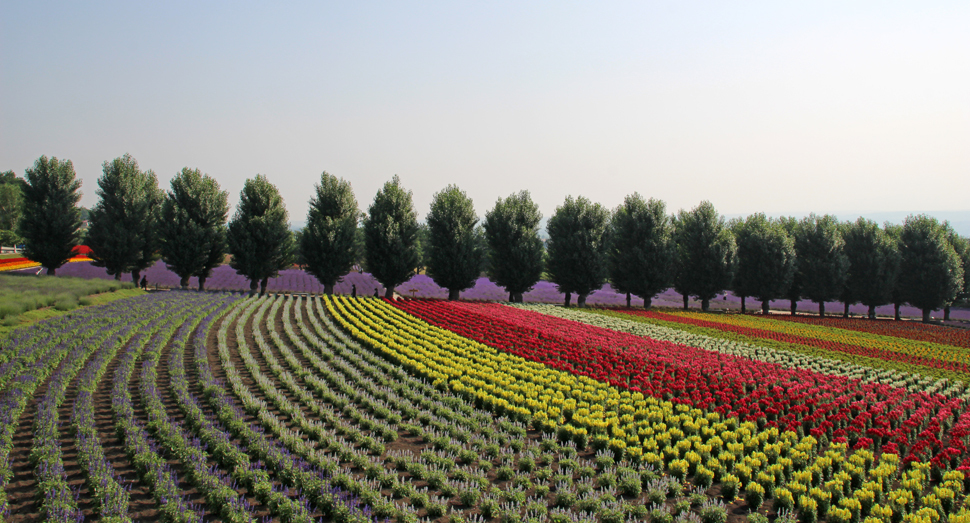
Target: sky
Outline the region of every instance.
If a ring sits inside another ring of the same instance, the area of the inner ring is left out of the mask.
[[[281,191],[294,222],[304,222],[309,200],[323,170],[349,181],[364,212],[379,188],[397,173],[423,218],[436,192],[453,183],[468,193],[481,217],[499,198],[527,189],[548,218],[568,195],[583,196],[613,209],[631,192],[666,201],[669,210],[688,209],[707,199],[725,215],[833,213],[849,219],[854,213],[970,212],[970,2],[366,2],[253,3],[243,2],[0,2],[0,169],[23,173],[41,154],[72,160],[83,185],[82,206],[94,206],[102,162],[130,152],[144,169],[155,170],[164,188],[182,167],[197,168],[217,179],[234,206],[245,179],[264,173]]]

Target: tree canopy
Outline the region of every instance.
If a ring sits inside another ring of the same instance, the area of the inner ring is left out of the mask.
[[[84,242],[92,251],[93,265],[105,268],[107,273],[120,280],[122,275],[128,272],[133,272],[133,281],[137,284],[139,273],[155,261],[157,243],[157,221],[163,196],[159,188],[154,171],[140,171],[137,160],[126,154],[109,162],[103,162],[103,175],[98,181],[99,187],[97,191],[100,200],[89,213],[90,225]]]
[[[460,291],[473,287],[481,273],[484,261],[480,229],[476,227],[478,220],[472,200],[455,185],[448,185],[445,189],[435,194],[427,218],[428,234],[428,251],[427,274],[440,286],[449,290],[449,300],[458,299]]]
[[[171,189],[166,194],[163,202],[159,229],[162,257],[168,268],[181,277],[180,285],[184,288],[188,286],[189,277],[195,276],[199,278],[199,289],[203,291],[206,278],[211,274],[212,269],[222,263],[226,250],[226,219],[228,211],[228,192],[221,190],[216,180],[196,169],[190,169],[186,167],[171,180]]]
[[[762,212],[748,216],[745,220],[738,220],[732,223],[732,230],[735,236],[737,247],[737,268],[732,286],[735,294],[742,297],[742,312],[744,312],[744,297],[750,296],[761,302],[763,315],[769,313],[769,301],[785,297],[792,282],[795,266],[795,253],[794,242],[781,222],[768,219]]]
[[[947,228],[935,219],[922,214],[907,217],[900,234],[899,245],[900,261],[899,286],[902,297],[905,301],[922,310],[924,323],[929,321],[931,311],[942,307],[953,300],[962,289],[964,276],[961,259],[949,241]]]
[[[294,255],[293,234],[289,231],[288,216],[283,199],[274,185],[269,182],[265,176],[258,175],[254,178],[246,180],[234,216],[228,226],[227,239],[228,249],[232,257],[230,264],[238,273],[249,279],[251,292],[260,284],[260,293],[265,295],[268,278],[277,276],[280,270],[287,268],[293,263]]]
[[[81,222],[77,204],[81,197],[80,189],[81,183],[76,177],[73,165],[70,160],[61,161],[56,158],[41,156],[30,169],[26,169],[26,183],[23,187],[23,212],[19,224],[19,235],[23,237],[25,244],[25,256],[39,263],[47,269],[47,274],[51,275],[71,258],[73,249],[77,244]]]
[[[685,308],[688,296],[694,296],[701,300],[704,312],[709,309],[710,300],[731,286],[735,268],[736,246],[733,235],[727,227],[724,218],[720,216],[710,202],[705,201],[690,211],[680,211],[674,221],[675,239],[677,250],[677,268],[674,281],[674,289],[684,296]]]
[[[819,315],[824,316],[825,311],[824,306],[826,301],[834,301],[842,296],[848,269],[848,261],[843,251],[844,242],[838,220],[832,215],[818,216],[813,213],[800,221],[795,229],[795,248],[798,259],[797,269],[799,277],[801,296],[819,304]]]
[[[877,223],[860,217],[857,221],[847,226],[844,232],[844,251],[848,264],[848,272],[845,283],[846,295],[868,307],[868,317],[875,319],[875,308],[892,302],[892,296],[899,270],[899,257],[895,243]]]
[[[416,245],[418,230],[417,218],[413,207],[412,194],[401,186],[399,177],[395,175],[375,196],[364,222],[367,267],[370,272],[385,288],[385,295],[389,298],[393,297],[394,288],[410,279],[414,274],[419,262],[419,253]]]
[[[637,192],[626,197],[623,204],[614,210],[610,224],[610,243],[608,261],[609,281],[617,292],[634,295],[644,299],[644,307],[649,307],[653,297],[670,287],[674,267],[675,247],[673,240],[673,225],[663,201],[652,199],[645,201]]]
[[[550,280],[557,285],[558,290],[566,294],[567,305],[571,293],[577,293],[577,306],[584,307],[587,296],[596,290],[600,289],[607,279],[607,258],[609,243],[609,211],[600,204],[594,204],[584,197],[573,199],[570,195],[549,220],[547,227],[549,238],[547,245],[547,270]]]
[[[361,214],[350,183],[326,172],[322,172],[319,184],[315,185],[315,195],[310,199],[306,225],[301,236],[300,249],[306,264],[306,270],[322,283],[327,294],[332,294],[334,285],[349,272],[358,259],[357,237],[358,225]]]
[[[543,264],[543,243],[538,234],[539,226],[542,216],[527,190],[503,198],[499,198],[492,209],[486,213],[483,226],[488,249],[488,265],[487,272],[490,278],[509,293],[511,302],[522,302],[522,295],[532,289],[542,276]]]

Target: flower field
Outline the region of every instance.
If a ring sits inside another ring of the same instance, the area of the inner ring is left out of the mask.
[[[5,521],[263,521],[612,522],[633,521],[727,523],[762,514],[776,520],[875,523],[970,521],[963,499],[970,484],[970,411],[965,381],[929,376],[904,358],[922,357],[942,363],[932,369],[962,374],[962,334],[905,327],[673,313],[592,312],[538,304],[512,307],[493,303],[279,295],[255,298],[230,293],[156,292],[76,311],[14,330],[0,342],[0,506]],[[895,359],[839,360],[839,344],[900,355]],[[901,368],[865,366],[870,361],[892,361]]]

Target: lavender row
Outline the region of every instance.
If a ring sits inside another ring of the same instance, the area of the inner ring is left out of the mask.
[[[207,350],[204,338],[199,338],[195,346],[195,359],[207,401],[223,424],[250,449],[250,454],[254,454],[281,479],[295,485],[306,499],[329,518],[339,522],[365,523],[378,520],[367,506],[362,505],[359,498],[333,485],[328,481],[329,475],[319,465],[318,454],[308,442],[299,435],[294,433],[267,411],[264,404],[244,388],[237,373],[231,365],[225,369],[230,385],[239,396],[247,410],[254,413],[262,425],[272,432],[273,436],[266,435],[262,429],[243,421],[245,413],[226,392],[221,383],[214,379],[207,358]],[[252,302],[242,302],[223,321],[217,333],[220,357],[228,354],[228,327],[243,310],[252,306]]]
[[[125,318],[120,318],[122,327],[117,336],[111,336],[87,363],[79,376],[78,389],[71,420],[75,427],[79,461],[86,471],[86,480],[101,519],[109,518],[113,521],[123,522],[130,521],[128,514],[129,493],[117,479],[113,467],[106,457],[96,428],[93,396],[110,362],[125,344],[144,344],[162,325],[159,321],[166,309],[157,307],[138,307],[138,322],[124,322]],[[145,300],[132,300],[131,305],[142,305]]]
[[[281,271],[279,276],[268,281],[268,291],[275,292],[323,294],[323,286],[311,275],[302,270],[293,268]],[[447,290],[435,284],[431,278],[425,275],[417,275],[395,289],[405,297],[448,298]],[[371,296],[377,290],[383,295],[383,288],[370,273],[351,272],[343,277],[342,281],[335,286],[335,293],[349,295],[355,285],[358,295]],[[249,291],[249,282],[226,264],[214,269],[212,275],[205,283],[208,289]],[[489,279],[482,276],[472,288],[461,292],[461,298],[468,300],[503,301],[508,298],[508,293]],[[555,284],[547,281],[539,281],[531,291],[523,295],[524,301],[538,303],[563,303],[564,295],[557,290]],[[103,268],[94,267],[90,262],[74,262],[66,265],[58,270],[58,275],[91,278],[112,279]],[[144,272],[150,284],[170,288],[178,287],[180,278],[165,267],[164,263],[160,261]],[[586,304],[604,306],[621,306],[626,304],[626,296],[615,291],[607,284],[589,296]],[[681,295],[670,289],[653,298],[653,306],[670,307],[681,307],[684,303]],[[740,299],[728,291],[712,300],[711,307],[715,309],[740,310]],[[951,318],[961,320],[970,320],[970,309],[952,309]],[[921,317],[921,310],[910,306],[903,306],[900,313],[906,317]],[[770,305],[773,309],[789,310],[790,302],[786,300],[775,300]],[[877,315],[893,316],[892,304],[876,308]],[[799,310],[815,310],[817,305],[807,300],[802,300],[798,302]],[[849,312],[858,315],[867,315],[867,308],[861,305],[852,305]],[[827,310],[841,310],[842,306],[836,302],[826,303]],[[197,278],[190,278],[190,286],[197,286]],[[691,307],[699,307],[699,301],[690,300]],[[942,311],[936,311],[935,317],[942,317]],[[640,303],[635,297],[634,304]]]
[[[183,497],[179,488],[176,474],[160,454],[160,448],[148,434],[143,426],[135,417],[133,404],[128,385],[134,372],[138,360],[146,347],[145,343],[131,344],[121,357],[113,379],[112,400],[112,410],[115,418],[116,428],[124,443],[126,453],[144,481],[150,485],[152,492],[160,507],[160,512],[165,520],[180,523],[200,523],[202,519],[188,500]],[[179,299],[185,307],[166,316],[166,322],[155,336],[149,341],[149,345],[164,346],[174,333],[177,325],[189,315],[187,309],[193,302],[188,294],[179,293],[172,296]]]
[[[220,309],[228,304],[224,297],[206,296],[204,300],[196,298],[186,318],[181,322],[175,335],[168,344],[151,344],[143,354],[142,370],[139,381],[142,403],[149,420],[148,426],[158,441],[162,443],[166,455],[180,461],[186,471],[186,479],[203,494],[209,505],[217,510],[219,515],[226,520],[241,523],[255,523],[248,500],[238,493],[231,477],[217,468],[208,466],[208,457],[199,439],[188,436],[180,425],[172,423],[168,416],[157,385],[157,372],[161,354],[166,345],[171,345],[176,351],[185,345],[190,335],[209,312]]]

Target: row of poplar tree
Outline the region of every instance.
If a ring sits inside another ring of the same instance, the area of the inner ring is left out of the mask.
[[[542,216],[526,190],[497,201],[480,224],[471,199],[454,184],[435,194],[424,226],[419,225],[410,194],[396,176],[379,190],[366,214],[361,213],[349,182],[324,172],[311,199],[305,228],[294,235],[288,228],[288,215],[278,189],[261,174],[245,182],[235,214],[227,226],[228,195],[212,177],[186,167],[172,179],[169,192],[161,191],[155,173],[141,170],[130,154],[104,163],[85,241],[96,264],[117,278],[129,272],[135,280],[160,257],[186,288],[190,277],[198,277],[200,291],[213,270],[230,253],[230,265],[264,293],[268,279],[297,261],[323,284],[327,293],[360,261],[385,288],[387,297],[421,268],[454,299],[474,285],[483,271],[517,303],[544,276],[564,293],[567,307],[574,293],[583,307],[587,296],[609,282],[616,291],[641,298],[647,308],[656,295],[672,287],[685,298],[697,297],[706,311],[712,299],[728,290],[741,297],[760,301],[765,314],[771,300],[789,299],[793,315],[800,298],[817,302],[822,316],[825,302],[841,302],[868,306],[871,318],[877,305],[896,304],[908,303],[928,314],[970,296],[970,241],[957,235],[948,224],[924,215],[910,216],[903,225],[879,225],[866,219],[844,224],[831,215],[770,219],[761,213],[727,222],[708,201],[691,210],[668,215],[664,202],[631,194],[613,211],[583,198],[568,197],[548,221],[546,243],[538,235]],[[71,162],[41,156],[25,174],[23,211],[18,231],[25,241],[25,255],[45,266],[50,274],[68,260],[79,239],[79,185]]]

